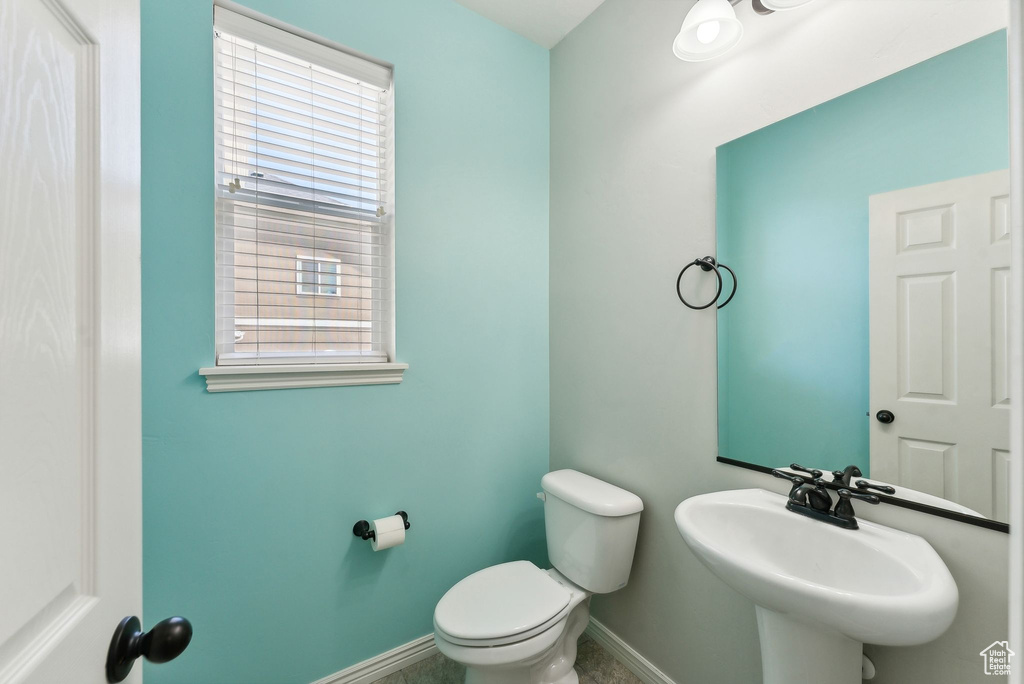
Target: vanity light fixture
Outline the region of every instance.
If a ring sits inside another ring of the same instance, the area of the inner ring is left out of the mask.
[[[743,33],[743,29],[729,0],[699,0],[686,15],[679,33],[673,43],[673,53],[681,60],[694,62],[712,59],[726,53],[738,43]]]
[[[760,0],[766,8],[775,11],[784,11],[797,8],[808,4],[814,0]]]
[[[733,8],[743,0],[698,0],[687,13],[681,28],[673,43],[673,52],[676,57],[684,61],[696,62],[709,60],[724,54],[737,45],[743,34],[743,27]],[[762,15],[771,14],[775,11],[792,9],[808,4],[814,0],[751,0],[754,11]]]

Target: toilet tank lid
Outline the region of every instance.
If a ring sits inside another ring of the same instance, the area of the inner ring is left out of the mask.
[[[638,496],[621,488],[575,470],[564,469],[550,472],[543,476],[541,484],[544,491],[580,509],[599,516],[616,517],[638,513],[643,510],[643,502]]]

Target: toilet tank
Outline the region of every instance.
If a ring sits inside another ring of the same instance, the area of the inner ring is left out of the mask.
[[[543,478],[545,523],[549,558],[556,569],[579,586],[595,593],[609,593],[624,587],[629,578],[643,503],[635,494],[578,471],[566,469],[548,473]]]

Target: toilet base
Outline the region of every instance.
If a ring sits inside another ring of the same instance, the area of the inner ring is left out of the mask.
[[[566,624],[560,637],[548,648],[526,661],[500,665],[492,665],[480,666],[467,664],[465,684],[579,684],[579,678],[573,667],[576,659],[578,641],[589,621],[589,606],[590,600],[589,596],[572,609],[566,619]]]
[[[474,668],[468,668],[464,684],[527,684],[534,684],[535,680],[523,680],[524,673],[520,670],[497,673],[493,671],[486,671]],[[579,684],[579,676],[572,668],[566,675],[554,682],[544,682],[544,684]]]

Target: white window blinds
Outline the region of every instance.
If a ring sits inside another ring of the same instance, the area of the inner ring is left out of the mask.
[[[217,365],[376,362],[386,362],[393,347],[393,170],[392,93],[390,68],[219,7],[215,9],[215,76],[217,343]]]

